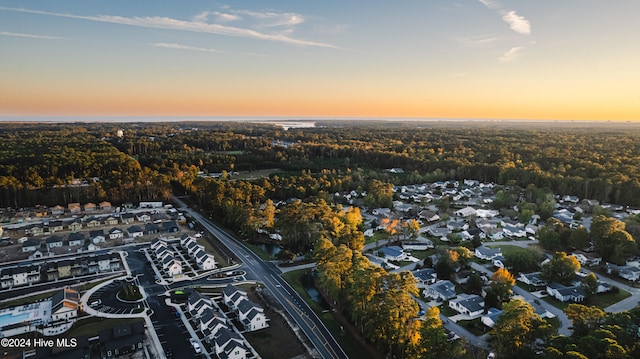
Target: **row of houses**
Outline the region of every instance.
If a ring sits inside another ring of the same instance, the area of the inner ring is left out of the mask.
[[[73,218],[66,220],[59,220],[45,221],[41,223],[23,226],[26,235],[37,236],[52,234],[65,230],[74,231],[78,231],[84,228],[95,228],[107,226],[114,226],[120,224],[131,224],[137,222],[142,223],[153,224],[160,223],[168,218],[164,213],[151,213],[141,212],[139,213],[127,213],[113,214],[106,216],[99,217],[93,216],[85,216],[77,218]]]
[[[22,266],[7,267],[0,269],[0,288],[4,289],[49,281],[71,277],[92,274],[116,271],[121,270],[122,266],[120,255],[116,253],[106,253],[98,255],[91,255],[73,259],[65,259],[54,261],[50,261]]]
[[[37,206],[33,212],[35,217],[44,217],[50,215],[56,216],[57,215],[61,215],[67,212],[73,214],[81,213],[84,209],[84,212],[94,212],[99,210],[104,211],[111,211],[113,207],[109,201],[104,201],[97,204],[89,202],[83,205],[79,203],[69,203],[66,208],[60,205],[56,205],[50,208],[46,206]]]
[[[175,277],[181,275],[183,271],[182,265],[180,261],[176,259],[172,250],[169,250],[165,239],[155,238],[151,243],[151,248],[155,256],[162,267],[163,271],[170,277]]]
[[[223,290],[223,301],[228,308],[236,313],[240,322],[243,326],[245,331],[254,331],[268,327],[268,320],[263,309],[255,303],[249,300],[247,293],[230,284],[228,284]]]
[[[142,236],[146,234],[151,235],[162,232],[171,233],[179,232],[178,224],[174,221],[165,221],[159,225],[155,223],[146,223],[144,227],[136,226],[131,226],[125,229],[114,227],[110,229],[105,233],[105,229],[97,229],[86,232],[74,232],[69,234],[65,237],[60,235],[52,235],[45,239],[44,244],[41,240],[34,238],[23,238],[21,251],[24,253],[34,252],[39,250],[43,251],[50,251],[55,248],[72,247],[79,247],[77,251],[89,251],[98,249],[98,243],[104,243],[106,239],[115,240],[127,237],[133,239]]]
[[[213,255],[210,254],[205,251],[203,246],[198,244],[195,239],[187,234],[183,234],[180,239],[180,244],[183,249],[187,251],[188,255],[193,259],[194,259],[199,269],[205,271],[211,270],[215,269],[217,264]]]
[[[253,350],[250,345],[232,324],[232,322],[220,308],[216,302],[209,297],[194,291],[190,295],[187,302],[187,310],[192,318],[196,318],[197,330],[202,334],[204,341],[210,344],[214,352],[219,358],[240,359],[245,359],[251,356]],[[260,307],[252,303],[251,309],[241,301],[236,304],[238,319],[243,325],[245,331],[253,331],[268,327],[267,319]],[[224,300],[228,307],[233,303],[233,299],[237,296],[241,297],[248,301],[245,293],[231,285],[224,289]]]

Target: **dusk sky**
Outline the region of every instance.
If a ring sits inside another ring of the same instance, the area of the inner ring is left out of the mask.
[[[0,116],[232,116],[321,117],[325,118],[366,117],[616,120],[640,120],[640,0],[502,0],[290,1],[142,1],[120,0],[98,1],[0,1]]]

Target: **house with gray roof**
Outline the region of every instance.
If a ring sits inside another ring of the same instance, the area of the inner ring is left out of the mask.
[[[447,280],[442,280],[428,286],[428,287],[423,290],[424,296],[438,301],[446,301],[456,297],[455,285],[451,281]]]
[[[484,309],[484,300],[481,296],[474,294],[468,294],[464,293],[460,294],[454,299],[449,300],[449,307],[455,310],[461,314],[467,315],[471,317],[476,317],[483,313]]]

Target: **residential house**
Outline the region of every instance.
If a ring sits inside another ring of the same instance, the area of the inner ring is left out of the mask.
[[[438,228],[430,227],[427,231],[427,233],[431,236],[441,238],[446,238],[448,234],[452,233],[450,229],[446,228]]]
[[[200,317],[200,330],[204,336],[205,341],[212,343],[217,335],[221,329],[228,329],[227,323],[225,319],[221,317],[217,311],[211,310],[203,313]]]
[[[76,219],[74,219],[67,223],[67,226],[70,231],[76,231],[81,230],[83,226],[82,224],[82,220],[78,218]]]
[[[136,220],[143,223],[151,220],[151,216],[148,213],[142,212],[135,214],[136,218]]]
[[[413,275],[417,282],[416,285],[419,288],[425,288],[430,285],[435,283],[437,280],[437,274],[433,268],[423,268],[423,269],[412,271]]]
[[[474,294],[470,295],[470,294],[463,293],[458,295],[457,298],[450,300],[448,306],[461,314],[467,315],[470,317],[474,317],[478,316],[482,314],[484,310],[484,300],[481,296]]]
[[[452,221],[448,221],[446,225],[447,229],[448,229],[455,232],[459,232],[468,229],[469,227],[468,223],[467,223],[463,220],[450,220]]]
[[[585,298],[585,293],[583,288],[579,285],[569,286],[565,286],[556,282],[552,282],[547,285],[546,289],[548,294],[553,297],[562,302],[583,302]]]
[[[481,322],[485,325],[490,328],[493,328],[494,326],[497,322],[499,318],[503,313],[503,311],[492,307],[488,310],[486,314],[481,317]]]
[[[132,213],[123,213],[120,215],[120,219],[121,223],[125,224],[129,224],[135,221],[135,215]]]
[[[61,247],[63,246],[63,237],[55,235],[48,237],[45,241],[47,250],[50,250],[54,248]]]
[[[98,218],[94,217],[89,217],[85,222],[85,224],[87,228],[91,228],[98,227],[102,225],[101,221]]]
[[[126,355],[130,357],[131,353],[142,351],[145,343],[145,334],[144,321],[139,321],[128,324],[124,324],[100,331],[99,336],[99,350],[102,358],[111,358]]]
[[[179,275],[182,274],[182,267],[181,263],[172,256],[167,256],[162,262],[163,267],[166,272],[169,276],[174,277]]]
[[[68,209],[71,214],[76,214],[81,212],[81,207],[80,203],[69,203],[68,205]]]
[[[193,315],[200,315],[203,309],[209,309],[213,308],[213,304],[211,298],[205,295],[203,295],[196,291],[192,291],[188,298],[187,303],[187,311]]]
[[[241,337],[236,333],[228,329],[224,328],[219,330],[214,339],[214,352],[219,358],[232,359],[246,359],[247,357],[248,350],[242,337]]]
[[[117,225],[118,223],[118,217],[117,217],[113,215],[110,215],[105,218],[104,217],[103,223],[105,226],[112,225]]]
[[[429,249],[431,249],[435,247],[433,241],[432,241],[428,239],[421,239],[418,241],[413,241],[403,242],[402,246],[404,250],[415,251],[425,251]]]
[[[440,217],[436,211],[423,210],[419,212],[419,219],[421,219],[425,220],[429,222],[434,222],[440,220]]]
[[[247,293],[239,289],[231,284],[228,284],[223,290],[223,301],[231,310],[235,311],[237,308],[237,306],[243,298],[248,298]]]
[[[166,232],[173,233],[177,232],[180,230],[176,221],[168,221],[162,223],[162,230]]]
[[[532,286],[537,287],[542,287],[547,285],[548,283],[544,280],[541,277],[541,272],[533,272],[531,273],[520,273],[519,277],[516,279],[519,281]]]
[[[78,233],[72,233],[68,235],[68,245],[71,247],[82,246],[85,242],[85,234],[81,232],[76,232]]]
[[[114,227],[108,231],[109,235],[109,239],[113,240],[115,239],[119,239],[124,237],[124,231],[119,228]]]
[[[237,307],[238,319],[243,325],[246,331],[254,331],[268,327],[267,318],[264,312],[263,308],[251,301],[245,298],[239,303]]]
[[[147,234],[157,234],[160,230],[160,229],[156,224],[152,223],[147,223],[145,224],[144,233]]]
[[[108,211],[112,210],[112,206],[110,202],[106,201],[104,201],[99,204],[99,209],[104,211]]]
[[[52,221],[45,223],[44,228],[45,226],[45,231],[50,232],[48,233],[53,233],[64,230],[64,223],[60,220],[55,220],[57,221]]]
[[[93,212],[95,211],[97,207],[95,203],[93,203],[89,202],[91,203],[86,203],[84,206],[84,211],[87,212]]]
[[[52,304],[51,313],[51,320],[55,322],[56,321],[64,320],[66,321],[77,318],[80,305],[80,296],[78,291],[68,288],[64,288],[54,293],[51,299]]]
[[[29,252],[33,252],[39,249],[41,245],[41,241],[33,238],[30,238],[22,244],[22,252],[25,253]]]
[[[143,236],[144,233],[142,229],[138,226],[132,226],[127,228],[128,235],[133,238],[139,237]]]
[[[423,290],[424,296],[438,301],[446,301],[451,299],[456,296],[455,285],[451,281],[447,280],[442,280],[428,286],[428,287]]]
[[[512,237],[526,237],[527,233],[525,229],[526,228],[508,225],[503,227],[502,228],[505,236]]]
[[[390,246],[388,247],[384,247],[379,250],[379,251],[386,260],[396,261],[400,261],[405,259],[407,256],[407,254],[403,252],[402,248],[398,246]]]
[[[89,236],[90,240],[93,244],[103,243],[104,242],[106,238],[103,229],[98,229],[100,230],[92,230],[89,232]]]
[[[30,226],[25,230],[26,234],[34,236],[39,236],[44,234],[44,226],[35,224]]]
[[[490,248],[485,246],[481,246],[476,248],[474,254],[477,258],[488,261],[493,260],[495,257],[503,255],[500,248]]]
[[[506,267],[506,260],[504,256],[500,255],[498,255],[492,259],[492,263],[494,267],[498,268],[502,268],[505,269]]]
[[[59,205],[57,205],[51,208],[51,213],[53,216],[65,214],[64,213],[65,208]]]
[[[636,281],[640,280],[640,268],[633,266],[626,265],[624,266],[620,266],[614,265],[610,263],[606,263],[605,268],[608,274],[614,274],[617,272],[618,275],[623,278],[630,281]]]
[[[466,218],[466,217],[475,216],[476,214],[476,209],[475,209],[471,207],[465,207],[454,212],[457,217]]]
[[[201,248],[201,250],[195,253],[195,259],[197,264],[200,269],[206,271],[215,269],[217,264],[213,255],[207,253],[203,250]]]

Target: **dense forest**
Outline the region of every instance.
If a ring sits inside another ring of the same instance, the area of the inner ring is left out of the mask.
[[[317,121],[314,127],[285,129],[271,124],[220,122],[162,123],[0,124],[0,207],[18,207],[108,200],[117,204],[143,200],[168,199],[172,193],[189,194],[201,209],[250,240],[261,233],[280,232],[287,255],[304,254],[317,262],[318,288],[344,312],[369,342],[388,355],[405,358],[474,357],[464,345],[449,343],[437,309],[428,310],[424,321],[417,321],[418,306],[410,297],[418,293],[410,273],[390,273],[370,263],[362,254],[364,241],[361,211],[333,195],[338,192],[366,193],[361,203],[371,208],[392,206],[393,186],[447,180],[475,179],[500,184],[493,208],[513,212],[511,217],[530,218],[535,213],[548,220],[556,205],[553,195],[570,195],[628,206],[640,206],[640,171],[638,167],[640,127],[624,123],[605,127],[572,124],[345,122]],[[549,358],[570,357],[636,357],[640,348],[629,328],[637,328],[639,313],[604,314],[583,306],[573,306],[568,313],[576,329],[571,337],[557,336],[527,302],[504,302],[505,318],[490,334],[501,357],[533,357],[537,352]],[[622,262],[636,251],[640,228],[640,216],[630,216],[625,223],[610,218],[602,208],[595,208],[592,233],[568,228],[550,219],[539,235],[542,248],[553,250],[586,247],[591,241],[607,261]],[[433,263],[439,272],[464,260],[469,249],[460,247],[449,250],[441,263]],[[435,204],[445,213],[449,206],[446,198]],[[402,236],[411,237],[412,225],[407,225]]]
[[[622,124],[605,127],[532,124],[528,127],[522,125],[483,123],[400,123],[388,122],[368,123],[316,122],[316,127],[283,129],[274,125],[226,122],[214,123],[52,124],[5,124],[0,127],[0,204],[6,206],[33,205],[44,196],[29,195],[34,191],[70,184],[75,178],[85,182],[98,177],[100,184],[91,183],[80,195],[87,199],[108,198],[115,202],[126,200],[122,193],[127,193],[135,199],[165,197],[169,194],[168,182],[191,173],[191,181],[200,170],[209,173],[279,169],[281,173],[272,175],[266,188],[270,198],[309,197],[320,193],[365,188],[367,181],[375,178],[399,184],[470,178],[503,184],[512,183],[524,187],[531,185],[562,195],[566,194],[624,205],[640,206],[640,171],[637,165],[640,145],[637,140],[640,128]],[[47,198],[57,203],[79,194],[71,190]],[[404,173],[395,175],[381,171],[393,167],[403,168]]]

